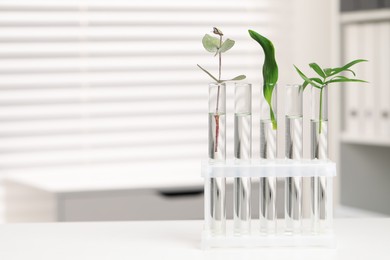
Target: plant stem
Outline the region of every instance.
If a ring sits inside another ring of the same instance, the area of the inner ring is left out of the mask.
[[[214,151],[217,152],[218,143],[219,127],[219,117],[218,113],[219,101],[220,85],[218,83],[217,95],[216,110],[216,114],[214,115],[215,119],[216,127],[216,131],[215,138],[216,142],[215,146]]]
[[[323,92],[324,84],[321,88],[320,93],[320,102],[319,106],[320,104],[319,113],[319,134],[321,134],[322,128],[322,100]]]
[[[214,152],[217,152],[218,146],[219,125],[219,119],[218,110],[219,104],[220,86],[220,82],[218,82],[217,98],[216,107],[216,113],[214,117],[215,117],[216,129],[216,133],[215,137],[216,141]],[[219,51],[219,72],[218,81],[222,80],[221,79],[221,54]],[[220,40],[219,49],[222,45],[222,37],[220,34]]]
[[[221,78],[221,52],[219,52],[219,77],[218,79],[220,82]],[[220,49],[222,45],[222,36],[220,36],[220,40],[219,47]]]

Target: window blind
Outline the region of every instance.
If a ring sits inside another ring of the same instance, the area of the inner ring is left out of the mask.
[[[247,28],[256,29],[271,37],[276,37],[277,26],[275,19],[280,3],[276,1],[212,1],[208,0],[186,1],[173,0],[131,1],[26,1],[1,1],[0,6],[0,171],[4,174],[22,172],[88,169],[100,170],[120,166],[127,172],[155,171],[157,175],[174,171],[184,174],[199,174],[200,159],[207,158],[207,124],[208,76],[196,67],[197,62],[215,73],[217,69],[217,59],[203,49],[201,38],[214,26],[218,26],[230,38],[236,40],[236,46],[223,56],[223,78],[230,78],[240,74],[246,74],[249,82],[260,82],[261,54],[255,43],[247,36]],[[233,133],[228,133],[228,154],[232,154]],[[232,111],[232,99],[233,87],[228,87],[228,102]],[[227,127],[232,130],[232,120],[228,119]],[[254,110],[259,105],[254,101]]]

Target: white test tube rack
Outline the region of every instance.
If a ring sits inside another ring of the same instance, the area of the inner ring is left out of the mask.
[[[248,234],[238,235],[234,233],[232,220],[226,221],[225,232],[216,234],[207,228],[210,220],[210,188],[205,185],[205,198],[204,204],[205,210],[205,227],[202,233],[201,249],[239,247],[237,248],[264,247],[321,247],[334,248],[336,245],[335,237],[332,230],[333,214],[333,177],[336,176],[336,164],[328,160],[301,160],[279,159],[273,160],[263,159],[259,159],[244,163],[233,160],[228,160],[225,162],[213,162],[206,160],[202,162],[202,176],[205,180],[205,184],[209,178],[223,177],[232,180],[236,177],[249,177],[253,180],[263,177],[275,177],[279,178],[294,177],[303,177],[303,180],[310,180],[311,177],[326,177],[326,182],[327,196],[325,206],[326,215],[323,220],[319,220],[320,227],[313,227],[312,219],[310,217],[302,219],[302,227],[299,233],[292,233],[286,232],[284,225],[284,219],[277,219],[277,229],[276,233],[268,234],[260,232],[260,224],[258,219],[252,219],[250,231]],[[314,199],[310,197],[312,192],[304,190],[302,195],[304,202],[307,197],[312,204]]]

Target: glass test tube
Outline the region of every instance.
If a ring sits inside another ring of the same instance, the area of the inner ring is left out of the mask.
[[[285,155],[287,159],[301,160],[303,156],[303,142],[302,97],[303,92],[300,88],[300,85],[288,85],[286,88],[286,109],[285,126],[286,130],[285,151]],[[288,233],[300,233],[302,228],[302,177],[286,177],[285,182],[285,215],[286,227],[285,231]]]
[[[236,159],[236,163],[249,163],[251,158],[252,124],[251,106],[252,90],[251,84],[243,83],[235,83],[235,104],[234,127],[234,155]],[[247,234],[250,232],[251,220],[251,181],[250,177],[238,177],[234,179],[234,231],[235,235]]]
[[[226,159],[226,85],[223,83],[218,84],[214,83],[209,83],[209,112],[208,127],[209,157],[210,163],[224,163]],[[226,178],[217,177],[219,178],[210,178],[205,180],[205,199],[207,203],[205,203],[205,210],[206,230],[209,230],[213,234],[217,235],[226,233],[226,183]]]
[[[310,124],[311,138],[311,158],[324,160],[328,159],[328,87],[323,85],[322,89],[311,87],[311,120]],[[325,223],[328,218],[331,211],[327,209],[327,178],[322,176],[320,177],[311,177],[311,205],[310,209],[311,213],[310,215],[311,219],[311,229],[312,233],[318,233],[325,227]]]
[[[262,91],[261,96],[260,111],[261,109],[260,118],[260,157],[263,159],[277,159],[277,131],[273,125],[271,118],[273,116],[277,120],[277,91],[276,85],[272,95],[271,105],[272,103],[273,112],[271,117],[271,111],[269,105],[265,99]],[[260,233],[265,234],[276,233],[276,177],[261,177],[260,180]]]

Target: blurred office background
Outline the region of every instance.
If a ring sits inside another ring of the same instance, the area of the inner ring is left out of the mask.
[[[280,129],[284,129],[283,86],[302,82],[293,69],[293,63],[308,72],[310,62],[316,62],[325,67],[338,66],[356,58],[365,58],[371,62],[355,66],[358,77],[369,80],[370,84],[331,85],[329,98],[330,136],[330,157],[338,163],[339,175],[336,182],[335,197],[336,216],[390,215],[390,49],[390,0],[224,0],[202,0],[194,1],[162,0],[140,1],[110,0],[78,1],[0,0],[0,220],[7,222],[185,219],[201,219],[203,212],[203,184],[200,175],[200,160],[207,157],[207,133],[208,77],[195,66],[200,63],[215,73],[218,61],[203,49],[201,39],[205,33],[210,33],[213,26],[219,27],[227,37],[236,40],[236,45],[223,56],[223,74],[226,78],[247,74],[247,82],[253,83],[253,138],[253,157],[259,157],[259,123],[258,112],[263,56],[261,49],[247,34],[247,29],[253,29],[274,40],[280,71],[278,93],[280,100],[278,104]],[[233,158],[233,120],[228,118],[228,157]],[[304,156],[309,157],[309,133],[307,119],[305,125]],[[284,154],[284,134],[279,131],[279,158]],[[233,88],[228,88],[228,114],[233,108]],[[304,102],[304,116],[310,117],[308,94]]]

